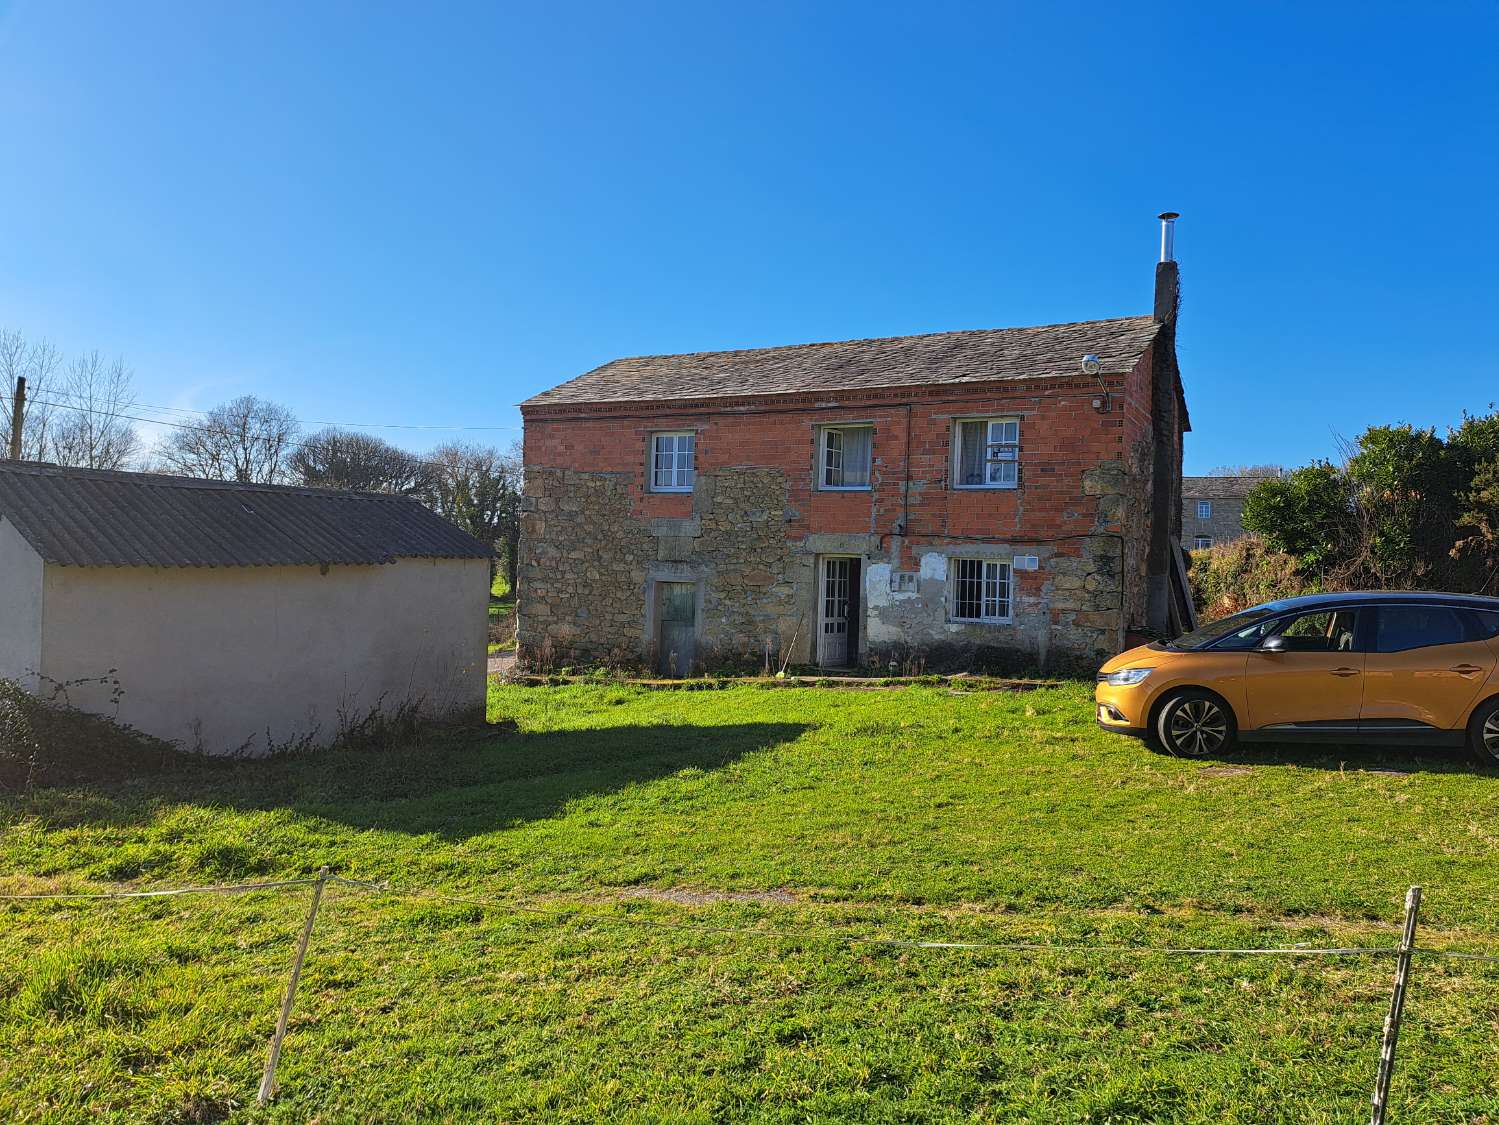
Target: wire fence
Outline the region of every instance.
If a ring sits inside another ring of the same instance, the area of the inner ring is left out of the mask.
[[[256,1101],[263,1106],[277,1095],[276,1073],[299,982],[326,887],[331,884],[369,894],[473,906],[547,918],[557,922],[634,927],[697,934],[881,948],[939,951],[968,951],[1018,955],[1075,954],[1111,957],[1146,956],[1192,956],[1336,958],[1390,958],[1395,964],[1390,1004],[1383,1026],[1369,1118],[1371,1125],[1384,1125],[1401,1024],[1414,962],[1419,957],[1499,964],[1499,955],[1468,950],[1428,948],[1416,944],[1422,888],[1412,886],[1407,893],[1401,938],[1397,945],[1353,946],[1315,946],[1308,944],[1262,947],[1225,947],[1025,941],[1001,942],[909,940],[830,930],[723,926],[572,909],[547,909],[499,896],[459,894],[352,879],[331,873],[325,866],[315,877],[131,891],[0,893],[0,902],[26,903],[97,902],[166,898],[199,895],[229,895],[311,888],[309,911],[300,932]]]

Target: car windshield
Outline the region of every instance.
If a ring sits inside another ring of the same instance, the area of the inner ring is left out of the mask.
[[[1284,612],[1287,607],[1284,602],[1273,602],[1250,608],[1225,618],[1210,622],[1178,637],[1169,643],[1170,648],[1182,650],[1194,650],[1204,648],[1225,637],[1246,630],[1259,623]]]

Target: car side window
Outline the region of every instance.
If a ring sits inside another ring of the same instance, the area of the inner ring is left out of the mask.
[[[1462,616],[1449,606],[1381,606],[1377,612],[1375,652],[1386,653],[1406,651],[1411,649],[1461,643],[1468,639]]]
[[[1493,638],[1499,635],[1499,611],[1488,611],[1481,610],[1473,612],[1479,624],[1481,638]]]
[[[1351,651],[1355,648],[1355,611],[1348,609],[1335,609],[1307,613],[1284,622],[1277,632],[1286,642],[1284,651],[1328,652]]]

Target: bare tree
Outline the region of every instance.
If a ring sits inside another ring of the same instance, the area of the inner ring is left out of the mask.
[[[56,373],[62,359],[55,348],[46,341],[31,343],[18,331],[0,330],[0,440],[8,440],[11,428],[12,398],[18,376],[27,379],[27,404],[24,410],[21,455],[23,460],[47,460],[51,455],[51,430],[55,409],[50,400]]]
[[[96,350],[76,358],[68,367],[58,395],[60,416],[51,424],[51,457],[58,464],[77,467],[114,470],[125,468],[135,461],[141,448],[140,436],[126,416],[134,405],[131,373],[120,357],[107,363]]]
[[[291,477],[302,485],[408,495],[424,493],[430,484],[428,468],[420,458],[378,437],[329,427],[304,439],[290,455],[288,462]]]
[[[210,410],[201,422],[183,426],[172,434],[156,452],[162,470],[179,474],[252,483],[281,483],[291,474],[289,462],[300,429],[297,420],[286,407],[246,394]]]
[[[1259,464],[1232,466],[1219,466],[1210,470],[1207,475],[1211,477],[1232,477],[1273,478],[1283,476],[1286,471],[1282,466],[1266,463]]]
[[[507,451],[485,446],[454,443],[435,448],[427,457],[429,477],[426,500],[429,506],[479,540],[497,546],[504,557],[509,581],[514,590],[518,557],[521,475],[521,458],[518,444]]]

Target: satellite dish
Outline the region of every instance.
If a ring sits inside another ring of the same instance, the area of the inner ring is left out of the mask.
[[[1101,370],[1101,362],[1098,356],[1093,354],[1089,354],[1084,356],[1081,361],[1081,368],[1083,373],[1090,376],[1096,376],[1100,374]]]

